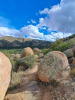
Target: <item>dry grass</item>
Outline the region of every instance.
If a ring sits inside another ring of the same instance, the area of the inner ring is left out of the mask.
[[[17,72],[12,72],[12,76],[11,81],[9,87],[8,91],[9,90],[11,90],[18,87],[21,83],[22,81],[22,77],[24,74],[24,72],[20,71],[22,72],[19,72],[15,73]]]

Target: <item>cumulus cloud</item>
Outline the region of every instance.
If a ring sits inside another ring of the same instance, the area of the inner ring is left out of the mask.
[[[6,27],[0,27],[0,37],[5,36],[11,36],[9,35],[13,36],[17,36],[17,37],[22,35],[20,31],[15,29],[11,29]]]
[[[40,11],[40,14],[44,14],[47,16],[43,18],[39,18],[39,24],[35,26],[36,25],[28,25],[24,27],[23,27],[19,30],[15,29],[11,29],[6,26],[7,25],[8,21],[9,20],[4,19],[4,23],[3,20],[3,19],[4,18],[0,17],[0,36],[10,36],[8,35],[23,37],[27,36],[29,38],[41,39],[50,41],[54,41],[58,38],[62,38],[67,37],[73,34],[74,34],[75,30],[75,0],[61,0],[60,4],[54,5],[52,8],[48,9],[50,8],[46,8],[42,11]],[[30,24],[36,24],[36,21],[31,19],[30,21],[26,21]],[[43,32],[42,29],[47,31],[48,29],[48,35],[44,35],[44,33],[41,33]],[[4,26],[5,22],[6,24],[5,26]],[[42,32],[40,32],[41,29]],[[58,32],[53,32],[56,31]],[[2,24],[3,22],[4,24]]]
[[[22,32],[30,38],[30,37],[33,38],[43,38],[43,33],[39,32],[39,30],[37,26],[31,25],[27,25],[29,26],[26,26],[22,28],[21,29]]]
[[[61,38],[59,39],[67,37],[73,34],[69,33],[68,34],[66,33],[67,34],[60,32],[54,33],[56,32],[51,32],[51,34],[47,35],[44,36],[44,39],[50,41],[56,41],[54,40]]]
[[[28,26],[23,27],[19,30],[15,29],[11,29],[7,27],[0,27],[0,37],[5,36],[12,36],[19,37],[23,37],[27,36],[28,38],[32,38],[39,39],[43,38],[43,33],[39,32],[39,30],[36,26],[32,25],[28,25]]]
[[[46,8],[42,11],[40,11],[40,14],[47,14],[47,17],[39,19],[41,20],[38,26],[40,26],[38,27],[44,26],[48,27],[49,31],[55,30],[56,31],[64,33],[75,33],[75,0],[61,0],[60,4],[54,6],[50,9]]]

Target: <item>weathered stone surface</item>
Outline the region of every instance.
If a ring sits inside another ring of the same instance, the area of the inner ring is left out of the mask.
[[[61,81],[60,84],[57,85],[57,87],[52,86],[54,85],[40,86],[41,88],[42,91],[43,89],[43,93],[42,100],[75,100],[75,82],[71,81],[73,80],[69,78],[69,79]]]
[[[0,52],[0,100],[4,100],[4,97],[5,95],[10,82],[10,78],[11,68],[11,64],[9,60],[4,54]]]
[[[39,98],[40,92],[40,90],[36,82],[37,81],[32,81],[34,82],[30,82],[30,84],[26,85],[26,89],[25,91],[22,86],[22,91],[21,89],[19,90],[18,88],[17,93],[15,91],[12,95],[12,93],[8,94],[4,100],[40,100]],[[25,87],[24,86],[24,88],[25,88]],[[39,99],[37,99],[37,98],[38,98]]]
[[[49,92],[48,92],[44,94],[42,98],[42,100],[53,100],[53,99]]]
[[[68,57],[64,56],[66,55],[61,52],[57,51],[51,51],[53,52],[49,52],[44,58],[41,62],[38,69],[38,76],[41,81],[45,82],[49,82],[54,79],[58,81],[61,81],[59,80],[63,78],[64,79],[68,77],[70,73],[70,69],[67,58]]]
[[[41,50],[37,48],[34,48],[33,50],[34,54],[38,54],[41,53]]]
[[[37,84],[37,80],[36,82],[37,78],[37,73],[38,67],[37,64],[34,68],[30,69],[26,72],[24,74],[22,77],[22,81],[20,85],[20,87],[19,85],[17,89],[13,89],[12,91],[9,91],[4,100],[41,100],[41,96],[39,95],[41,95],[41,91],[38,85]]]
[[[29,47],[25,48],[24,48],[21,53],[21,58],[22,58],[29,55],[33,55],[34,54],[32,49]]]

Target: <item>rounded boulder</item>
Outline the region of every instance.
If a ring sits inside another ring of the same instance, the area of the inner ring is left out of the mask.
[[[68,49],[64,51],[64,54],[68,57],[66,58],[70,58],[74,56],[73,50],[72,49]]]
[[[38,70],[38,75],[39,79],[43,82],[51,82],[49,81],[54,80],[61,81],[59,80],[64,79],[68,77],[70,73],[70,68],[68,63],[68,59],[67,59],[66,55],[61,52],[57,51],[51,51],[53,52],[49,52],[40,63]]]
[[[41,53],[41,50],[37,48],[34,48],[33,50],[34,54],[38,54]]]
[[[29,47],[25,48],[24,48],[21,53],[21,58],[22,58],[29,55],[33,55],[34,54],[32,49]]]

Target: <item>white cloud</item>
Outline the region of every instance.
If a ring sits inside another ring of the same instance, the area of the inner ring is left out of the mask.
[[[27,23],[30,23],[30,21],[27,21]]]
[[[33,38],[38,39],[43,38],[43,33],[39,32],[39,30],[36,26],[30,25],[23,27],[20,29],[22,30],[12,29],[5,27],[0,27],[0,37],[5,36],[10,36],[21,37],[25,37],[27,35],[28,38]]]
[[[0,17],[0,36],[8,36],[10,35],[20,37],[25,37],[27,35],[28,38],[33,38],[38,39],[42,38],[41,39],[50,41],[54,41],[58,38],[68,37],[68,36],[72,35],[75,31],[75,0],[61,0],[60,4],[53,6],[51,9],[47,8],[46,8],[42,11],[40,11],[40,14],[44,14],[48,15],[44,18],[39,18],[39,24],[35,26],[33,25],[28,25],[24,27],[23,26],[20,30],[14,29],[12,29],[8,28],[8,26],[9,20],[6,19],[2,17]],[[51,34],[45,35],[43,34],[45,33],[40,32],[39,29],[47,30],[48,27],[48,32]],[[36,21],[31,19],[30,21],[26,21],[30,24],[30,23],[32,24],[36,24]],[[51,31],[57,31],[57,33],[53,32]]]
[[[36,24],[36,21],[31,19],[31,22],[34,24]]]
[[[41,22],[40,20],[39,27],[44,26],[48,27],[49,31],[53,31],[53,30],[64,33],[75,33],[75,0],[61,0],[60,4],[54,6],[50,9],[46,8],[42,11],[40,11],[40,14],[47,14],[47,17],[41,19],[43,20]]]
[[[9,35],[14,36],[21,36],[21,32],[19,30],[7,28],[8,27],[0,27],[0,37],[5,36],[11,36]]]
[[[50,10],[47,8],[43,9],[45,10],[38,12],[41,14],[48,14]]]
[[[45,34],[44,39],[50,41],[56,41],[54,40],[61,38],[59,39],[67,37],[73,34],[70,33],[66,34],[60,32],[56,33],[55,32],[51,32],[51,34],[50,35],[46,35]]]
[[[39,32],[39,29],[35,26],[31,25],[27,25],[29,26],[26,26],[22,28],[21,29],[22,32],[30,38],[43,38],[43,33]]]
[[[36,21],[32,19],[29,21],[26,22],[28,23],[31,24],[29,23],[36,24]]]
[[[54,41],[58,38],[62,38],[67,37],[73,34],[70,33],[66,34],[60,32],[56,33],[55,32],[51,32],[51,34],[45,35],[44,34],[44,33],[39,32],[39,30],[36,26],[30,25],[27,26],[20,29],[22,30],[11,29],[6,27],[0,27],[0,37],[6,36],[10,36],[21,37],[25,37],[26,34],[28,38],[36,39],[40,39],[50,41]]]

